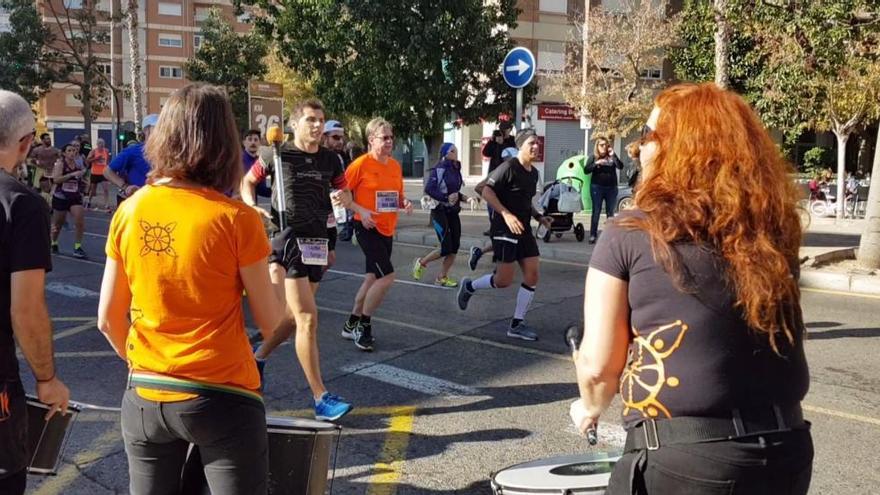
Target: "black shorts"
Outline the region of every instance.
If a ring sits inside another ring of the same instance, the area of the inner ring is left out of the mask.
[[[90,178],[90,183],[95,185],[107,181],[107,180],[103,175],[97,174],[92,174]]]
[[[365,272],[374,274],[377,279],[391,274],[395,271],[391,261],[391,256],[393,244],[393,237],[383,235],[375,229],[367,229],[363,227],[362,223],[356,221],[354,224],[355,233],[358,244],[361,248],[365,256]]]
[[[286,269],[286,278],[301,278],[308,277],[309,281],[313,283],[317,283],[321,281],[325,267],[320,265],[308,265],[302,262],[302,256],[294,233],[292,228],[288,227],[282,231],[276,231],[271,238],[271,243],[272,251],[269,256],[268,263],[278,263]]]
[[[0,409],[0,459],[0,486],[4,483],[3,479],[18,473],[28,466],[28,428],[26,400],[24,395],[3,397],[9,399],[8,408]]]
[[[493,234],[492,238],[493,254],[493,262],[511,263],[532,257],[537,257],[540,255],[537,242],[531,231],[529,230],[517,237],[507,234]]]
[[[69,211],[73,206],[82,206],[82,196],[79,194],[69,194],[71,195],[66,195],[62,198],[55,195],[52,196],[52,209],[56,211]]]
[[[447,209],[443,206],[431,210],[431,215],[432,225],[440,242],[440,253],[441,257],[457,254],[460,248],[461,230],[461,223],[458,211]]]

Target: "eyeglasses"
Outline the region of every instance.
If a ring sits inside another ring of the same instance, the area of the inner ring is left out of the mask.
[[[641,140],[645,140],[650,134],[654,132],[654,129],[647,125],[644,125],[641,130],[640,134],[640,138]]]
[[[30,138],[36,137],[36,130],[34,129],[19,139],[19,143],[21,143]]]

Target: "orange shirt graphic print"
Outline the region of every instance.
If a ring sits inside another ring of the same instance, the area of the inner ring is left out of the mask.
[[[624,416],[632,410],[638,410],[647,418],[657,418],[661,413],[667,418],[672,416],[659,399],[659,395],[665,387],[677,388],[680,384],[679,377],[667,376],[665,360],[679,348],[689,326],[678,320],[673,323],[661,326],[646,336],[640,335],[634,328],[634,337],[630,357],[630,365],[625,368],[620,383],[620,392],[624,406]]]
[[[176,258],[177,254],[173,247],[174,239],[173,234],[178,222],[172,222],[168,224],[164,225],[157,223],[153,225],[146,221],[140,219],[139,223],[142,231],[141,239],[143,243],[140,253],[141,257],[154,253],[158,256],[164,254]]]

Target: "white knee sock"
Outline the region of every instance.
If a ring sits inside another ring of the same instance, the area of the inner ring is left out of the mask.
[[[471,282],[471,287],[475,290],[479,290],[494,289],[495,287],[493,277],[495,276],[492,274],[487,274]]]
[[[518,291],[516,307],[514,315],[514,319],[519,320],[524,320],[525,316],[534,297],[535,288],[522,284]]]

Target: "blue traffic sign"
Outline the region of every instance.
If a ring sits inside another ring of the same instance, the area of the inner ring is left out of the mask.
[[[502,70],[503,78],[508,85],[513,88],[522,88],[528,85],[532,80],[535,74],[536,63],[535,58],[531,51],[524,47],[515,47],[508,52],[504,59]]]

